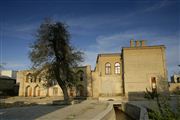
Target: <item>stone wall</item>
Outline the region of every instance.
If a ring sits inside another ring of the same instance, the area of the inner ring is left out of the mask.
[[[180,83],[169,83],[169,91],[172,93],[179,93],[180,95]]]
[[[151,79],[153,77],[157,78],[156,79],[157,86],[159,89],[162,84],[158,84],[163,81],[164,81],[166,88],[164,89],[163,87],[163,92],[165,89],[168,90],[167,71],[166,62],[165,51],[165,47],[163,46],[145,46],[143,47],[135,47],[123,48],[122,52],[123,56],[123,70],[124,86],[126,95],[131,92],[142,92],[146,91],[146,88],[151,89],[152,87]]]
[[[116,117],[115,112],[113,106],[113,104],[111,103],[109,103],[108,107],[102,112],[93,118],[93,120],[116,120]]]
[[[118,96],[122,95],[122,69],[121,54],[119,53],[115,53],[111,54],[99,54],[97,58],[96,66],[95,71],[92,72],[93,90],[93,97],[103,97]],[[105,66],[108,62],[110,65],[110,73],[108,74],[105,73]],[[115,64],[118,63],[120,64],[120,73],[115,73]]]

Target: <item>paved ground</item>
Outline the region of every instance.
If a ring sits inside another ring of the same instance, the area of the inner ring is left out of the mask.
[[[49,103],[50,104],[53,102],[51,101],[58,100],[63,100],[63,97],[22,97],[16,96],[18,97],[11,97],[4,99],[0,99],[0,102],[3,103],[3,102],[10,103],[18,102],[33,103],[37,103],[44,104]]]
[[[106,109],[107,105],[107,103],[100,102],[93,100],[86,100],[79,104],[77,104],[66,106],[61,106],[45,105],[41,105],[26,107],[17,107],[4,109],[0,109],[0,120],[29,120],[33,119],[44,120],[50,119],[54,120],[58,119],[63,120],[70,120],[74,119],[79,120],[86,120],[91,119],[101,112]]]

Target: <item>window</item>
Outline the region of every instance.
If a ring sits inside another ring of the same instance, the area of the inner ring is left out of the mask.
[[[39,82],[41,82],[41,77],[39,77]]]
[[[33,82],[33,78],[31,73],[29,73],[26,77],[26,82]]]
[[[36,79],[35,77],[33,82],[37,83],[36,82]]]
[[[80,81],[83,81],[83,71],[80,75]]]
[[[54,87],[56,88],[53,88],[53,95],[57,96],[58,94],[58,88]]]
[[[52,80],[52,85],[57,85],[57,81],[56,80]]]
[[[120,74],[120,63],[115,63],[115,74]]]
[[[80,69],[77,73],[80,81],[83,81],[84,79],[84,72],[81,70]]]
[[[105,66],[105,74],[108,74],[106,75],[111,74],[111,64],[110,63],[106,63]]]
[[[180,77],[177,78],[177,83],[180,83]]]

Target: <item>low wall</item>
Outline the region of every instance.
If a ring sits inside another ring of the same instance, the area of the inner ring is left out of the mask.
[[[180,94],[180,83],[170,83],[169,86],[170,84],[169,89],[169,91],[172,93],[176,92],[174,93],[178,92],[177,93],[179,92]]]
[[[133,104],[129,103],[127,103],[123,102],[122,105],[122,111],[129,115],[130,117],[136,120],[149,120],[147,110],[145,108],[138,105]]]
[[[105,110],[93,118],[93,120],[116,120],[116,117],[113,105],[112,103],[109,103],[108,107],[105,109],[107,110]]]

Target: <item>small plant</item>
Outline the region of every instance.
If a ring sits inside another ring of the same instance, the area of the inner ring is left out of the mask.
[[[157,93],[157,90],[151,91],[150,91],[147,89],[146,88],[145,97],[146,98],[149,100],[156,100],[156,101],[158,108],[159,109],[152,109],[154,110],[147,108],[147,109],[149,117],[152,120],[180,120],[180,106],[178,103],[178,108],[177,112],[174,112],[171,107],[169,102],[170,98],[164,95],[164,96]]]
[[[149,91],[146,87],[146,91],[144,95],[144,98],[147,98],[148,100],[152,99],[156,99],[154,98],[157,97],[159,94],[156,93],[158,92],[152,91],[153,92]]]

